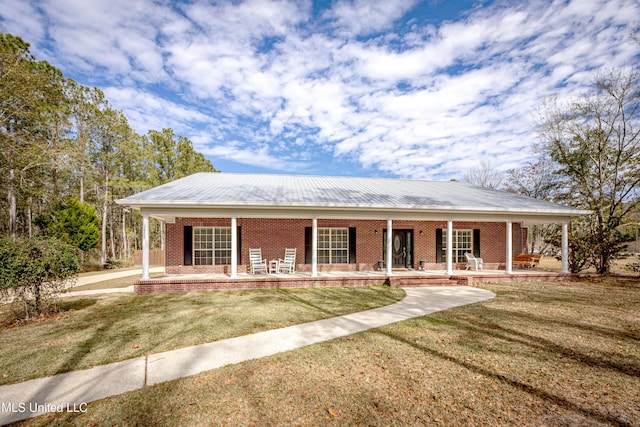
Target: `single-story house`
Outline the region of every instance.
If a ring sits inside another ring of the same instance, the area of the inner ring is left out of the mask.
[[[376,178],[222,173],[198,173],[119,200],[119,204],[139,210],[143,217],[143,280],[149,278],[149,242],[148,221],[151,216],[165,222],[166,241],[165,274],[226,273],[232,278],[249,269],[249,248],[260,248],[266,260],[282,258],[286,248],[296,248],[296,272],[308,272],[312,278],[324,271],[367,271],[383,269],[390,277],[395,269],[441,269],[452,275],[453,270],[466,267],[465,252],[484,259],[485,267],[512,272],[512,255],[526,251],[527,227],[533,224],[554,223],[562,225],[562,271],[567,273],[568,225],[570,219],[590,212],[527,197],[459,182]]]

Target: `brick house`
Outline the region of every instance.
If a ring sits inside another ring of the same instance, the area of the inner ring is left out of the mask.
[[[143,279],[148,279],[148,217],[158,218],[166,223],[165,274],[226,273],[233,279],[240,272],[246,272],[249,264],[249,248],[260,248],[266,260],[282,258],[286,248],[297,248],[296,271],[309,273],[312,278],[325,271],[367,271],[384,269],[390,277],[397,268],[453,271],[466,265],[464,253],[472,253],[484,260],[486,269],[503,269],[510,274],[512,255],[526,251],[527,227],[532,224],[555,223],[562,225],[562,269],[567,272],[567,226],[571,218],[589,212],[522,196],[474,186],[464,183],[397,179],[215,173],[198,173],[119,200],[119,204],[140,210],[143,217]]]

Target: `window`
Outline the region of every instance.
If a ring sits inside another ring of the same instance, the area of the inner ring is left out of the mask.
[[[472,230],[453,230],[453,234],[452,239],[453,243],[452,250],[452,263],[459,263],[466,262],[465,253],[473,253],[472,238]],[[447,238],[447,231],[445,228],[442,233],[442,250],[443,258],[446,262]]]
[[[193,251],[194,265],[227,265],[231,264],[231,228],[227,227],[194,227],[193,232]]]
[[[318,228],[318,263],[323,264],[345,264],[349,262],[348,258],[349,252],[349,244],[348,240],[349,232],[349,228]]]

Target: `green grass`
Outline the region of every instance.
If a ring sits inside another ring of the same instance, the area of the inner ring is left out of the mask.
[[[61,303],[62,311],[57,318],[33,323],[18,327],[6,324],[0,328],[0,385],[86,368],[154,353],[297,324],[387,305],[402,299],[405,295],[403,290],[379,287],[350,288],[299,289],[171,294],[148,296],[101,296],[63,299]],[[9,307],[0,307],[0,320],[10,318]]]
[[[636,280],[605,279],[597,282],[482,284],[498,294],[496,299],[386,326],[351,336],[161,384],[91,403],[85,414],[51,414],[28,421],[27,426],[54,423],[69,425],[146,425],[168,426],[189,425],[381,425],[514,425],[581,426],[640,425],[640,317],[640,282]]]

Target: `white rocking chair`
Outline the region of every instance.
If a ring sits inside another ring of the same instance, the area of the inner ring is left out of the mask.
[[[262,272],[267,274],[267,262],[262,258],[261,251],[261,247],[256,249],[249,249],[250,267],[251,274],[255,274],[258,272]]]
[[[467,265],[465,269],[469,270],[472,266],[476,271],[484,269],[483,268],[483,262],[482,258],[475,257],[473,254],[469,253],[465,253],[465,256],[467,260]]]
[[[296,254],[297,248],[285,248],[285,254],[284,259],[278,259],[278,272],[283,273],[294,273],[295,271]]]

